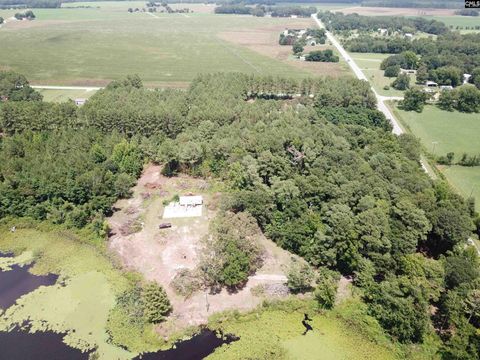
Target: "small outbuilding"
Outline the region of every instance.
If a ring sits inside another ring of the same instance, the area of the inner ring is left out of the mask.
[[[85,104],[86,100],[87,99],[82,98],[78,98],[74,100],[76,105],[79,106],[81,106]]]

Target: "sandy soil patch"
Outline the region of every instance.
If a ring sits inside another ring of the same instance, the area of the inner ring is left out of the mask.
[[[360,15],[366,15],[375,16],[379,15],[388,16],[453,16],[455,11],[456,10],[450,9],[435,9],[427,8],[423,9],[419,8],[395,8],[373,7],[359,7],[354,7],[346,8],[336,11],[346,14],[356,13]]]
[[[249,49],[261,54],[311,72],[316,75],[320,75],[339,76],[347,74],[348,70],[344,69],[339,63],[329,63],[307,62],[301,61],[292,57],[292,50],[291,46],[282,46],[278,44],[280,33],[287,28],[291,29],[294,28],[298,29],[307,28],[316,28],[316,24],[310,19],[285,19],[285,23],[276,25],[251,29],[236,29],[229,31],[219,33],[218,36],[222,39],[235,44],[249,48]],[[306,47],[305,52],[315,50],[324,49],[325,47],[316,46],[318,47]]]
[[[176,294],[171,285],[174,276],[182,269],[194,269],[198,263],[201,249],[201,239],[208,234],[209,224],[216,214],[220,194],[210,191],[207,181],[184,176],[166,178],[160,174],[161,166],[150,165],[145,170],[135,187],[131,198],[118,201],[115,206],[116,212],[108,219],[111,230],[109,242],[109,248],[120,260],[124,267],[140,272],[147,280],[156,281],[164,287],[173,305],[173,311],[168,321],[159,326],[159,332],[165,335],[188,326],[204,324],[209,316],[215,312],[231,309],[248,310],[254,308],[262,301],[264,297],[253,295],[251,289],[262,286],[268,289],[274,287],[276,293],[281,291],[286,280],[284,271],[292,256],[264,237],[260,241],[265,249],[264,264],[255,275],[250,277],[245,287],[234,293],[224,290],[216,294],[211,294],[200,289],[187,299]],[[182,195],[189,193],[204,196],[203,216],[194,218],[168,219],[172,228],[159,230],[158,225],[167,220],[162,220],[164,200],[172,198],[175,194]],[[134,231],[123,231],[131,225]]]

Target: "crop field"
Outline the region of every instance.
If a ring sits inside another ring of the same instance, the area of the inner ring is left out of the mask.
[[[102,85],[129,74],[137,74],[150,86],[164,86],[185,87],[198,73],[213,72],[241,72],[266,75],[303,77],[328,74],[339,75],[348,74],[346,67],[339,64],[306,64],[292,59],[290,47],[278,46],[279,33],[289,27],[314,27],[311,19],[256,18],[251,16],[217,15],[211,14],[213,6],[178,4],[174,7],[190,7],[194,12],[189,14],[137,13],[128,13],[126,9],[144,6],[144,2],[126,2],[70,3],[66,6],[92,6],[89,8],[35,9],[37,19],[33,21],[10,21],[0,29],[0,41],[2,48],[0,55],[0,68],[15,70],[27,76],[33,84],[52,85]],[[252,32],[259,36],[254,40],[247,39],[240,44],[237,37]],[[0,16],[7,18],[12,14],[0,10]]]
[[[476,155],[480,154],[480,143],[477,136],[480,132],[480,123],[478,114],[469,114],[457,112],[450,112],[441,110],[431,105],[427,105],[422,113],[410,112],[403,111],[395,108],[393,110],[397,118],[401,121],[402,125],[420,139],[426,151],[436,156],[443,155],[449,152],[454,152],[455,156],[454,161],[458,161],[462,154]],[[470,167],[453,166],[449,167],[439,167],[440,171],[444,174],[454,187],[465,197],[472,195],[477,199],[477,208],[480,208],[480,167]]]

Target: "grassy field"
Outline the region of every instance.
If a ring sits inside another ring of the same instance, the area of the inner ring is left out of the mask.
[[[480,143],[478,140],[478,134],[480,134],[480,119],[478,114],[468,114],[464,113],[443,111],[432,105],[427,105],[422,113],[410,112],[403,111],[390,105],[396,116],[401,122],[404,128],[411,132],[420,139],[426,151],[436,156],[445,155],[449,152],[455,152],[455,157],[454,161],[458,161],[461,155],[465,153],[472,155],[480,154]],[[470,167],[452,166],[450,167],[440,167],[441,171],[455,188],[465,197],[474,196],[476,200],[476,206],[480,211],[480,167]]]
[[[441,167],[440,169],[442,173],[446,176],[449,181],[453,186],[462,196],[466,198],[471,197],[475,198],[476,202],[475,202],[477,211],[480,211],[480,167],[473,167],[453,166],[448,167]]]
[[[458,160],[462,153],[467,153],[472,155],[480,153],[480,143],[478,140],[478,134],[480,134],[480,119],[478,114],[471,114],[456,112],[451,112],[440,110],[435,106],[427,105],[422,113],[418,113],[411,111],[403,111],[398,109],[394,109],[395,114],[399,117],[401,121],[410,131],[421,139],[427,151],[436,155],[444,155],[449,152],[455,152],[455,160]]]
[[[2,49],[0,53],[0,68],[15,70],[24,74],[35,84],[56,85],[104,85],[111,80],[135,73],[142,77],[147,85],[184,87],[199,73],[232,71],[258,74],[303,77],[319,74],[318,68],[297,64],[287,57],[280,56],[265,46],[277,47],[279,33],[286,27],[302,25],[314,27],[310,19],[257,18],[248,16],[218,15],[198,11],[190,14],[168,14],[128,13],[126,8],[144,6],[144,2],[124,2],[70,3],[66,6],[94,6],[90,8],[35,9],[37,20],[9,23],[0,30],[0,41]],[[254,32],[256,37],[240,43],[236,39],[246,32]],[[346,69],[337,64],[337,72],[348,73]],[[323,64],[326,74],[332,73],[332,68]],[[0,11],[0,16],[8,17],[8,11]],[[201,5],[211,12],[211,7]]]
[[[399,91],[390,86],[396,78],[389,78],[384,76],[384,71],[380,69],[380,65],[383,59],[387,58],[391,54],[363,53],[355,53],[349,52],[350,55],[362,70],[367,78],[369,79],[375,89],[380,95],[389,96],[403,96],[403,91]],[[384,88],[387,84],[391,88],[388,90],[384,90]],[[411,83],[415,82],[414,75],[411,78]]]

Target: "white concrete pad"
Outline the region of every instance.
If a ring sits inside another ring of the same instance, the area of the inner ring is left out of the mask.
[[[189,206],[183,206],[178,202],[173,202],[165,207],[163,215],[163,219],[174,218],[194,217],[198,217],[202,216],[202,211],[203,205]]]

